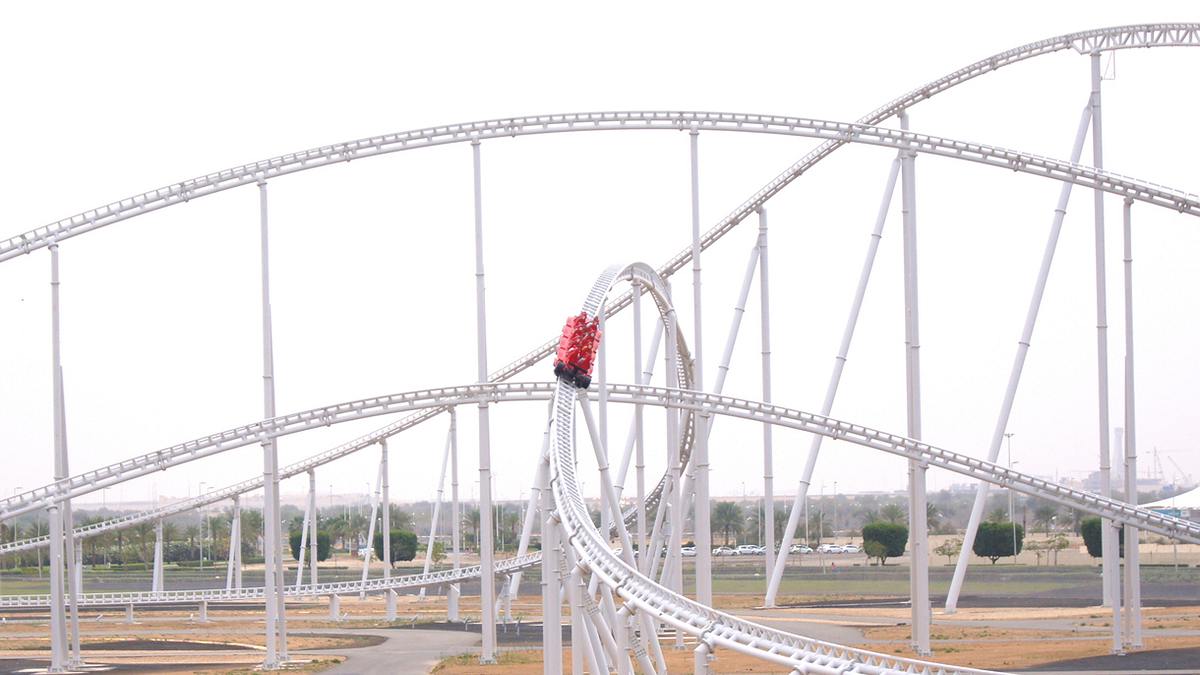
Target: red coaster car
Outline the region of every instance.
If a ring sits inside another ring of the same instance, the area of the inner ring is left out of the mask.
[[[582,311],[579,315],[568,318],[563,328],[554,363],[554,372],[557,377],[565,379],[578,388],[585,389],[590,386],[592,371],[601,337],[598,316],[590,319]]]

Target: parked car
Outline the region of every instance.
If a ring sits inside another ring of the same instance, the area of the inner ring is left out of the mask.
[[[861,551],[860,547],[853,544],[843,545],[842,549],[843,553],[860,553]]]
[[[685,547],[687,546],[681,548],[681,557],[696,557],[696,551],[695,547]]]
[[[733,556],[738,554],[734,550],[724,546],[720,546],[712,550],[712,555],[717,556]]]
[[[841,553],[841,547],[837,545],[831,544],[825,543],[827,544],[821,544],[817,549],[817,553]]]
[[[800,544],[794,544],[789,548],[789,552],[793,554],[810,554],[814,551],[812,548],[806,545]]]
[[[736,555],[761,555],[761,549],[757,546],[749,544],[744,544],[739,546],[735,549]]]

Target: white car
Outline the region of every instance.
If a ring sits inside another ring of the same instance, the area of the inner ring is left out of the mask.
[[[739,545],[735,550],[735,555],[760,555],[763,551],[757,546],[749,544],[742,545]]]
[[[682,557],[696,557],[696,551],[695,547],[682,547],[680,551]]]
[[[732,556],[737,554],[734,550],[724,546],[720,546],[712,550],[712,555],[717,556]]]
[[[793,554],[809,554],[813,553],[813,549],[806,545],[798,544],[794,544],[789,548],[789,552]]]
[[[842,546],[842,553],[860,553],[861,549],[857,545],[850,544]]]
[[[841,547],[837,545],[829,544],[821,544],[817,549],[817,553],[841,553]]]

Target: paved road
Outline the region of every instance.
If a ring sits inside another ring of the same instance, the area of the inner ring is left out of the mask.
[[[476,651],[481,639],[477,633],[437,630],[389,629],[352,629],[347,633],[376,635],[386,638],[385,643],[369,648],[337,650],[321,650],[320,653],[344,655],[347,659],[338,666],[325,672],[331,675],[362,675],[374,673],[386,673],[392,675],[426,675],[439,660],[446,657]]]

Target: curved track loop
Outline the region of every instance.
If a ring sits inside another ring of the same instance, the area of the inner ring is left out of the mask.
[[[613,551],[593,523],[576,479],[575,418],[576,401],[581,392],[565,379],[559,379],[554,392],[554,424],[550,483],[558,516],[565,533],[563,541],[573,548],[582,566],[608,586],[625,601],[625,605],[697,637],[711,648],[727,648],[806,673],[867,673],[871,674],[907,672],[938,673],[980,673],[988,671],[950,668],[934,663],[903,659],[806,638],[753,623],[716,610],[668,590],[636,571],[630,558],[624,560]],[[591,318],[601,313],[606,298],[618,281],[635,278],[649,270],[649,266],[636,264],[624,268],[610,268],[598,278],[582,309]],[[662,311],[671,312],[662,281],[640,279]]]

